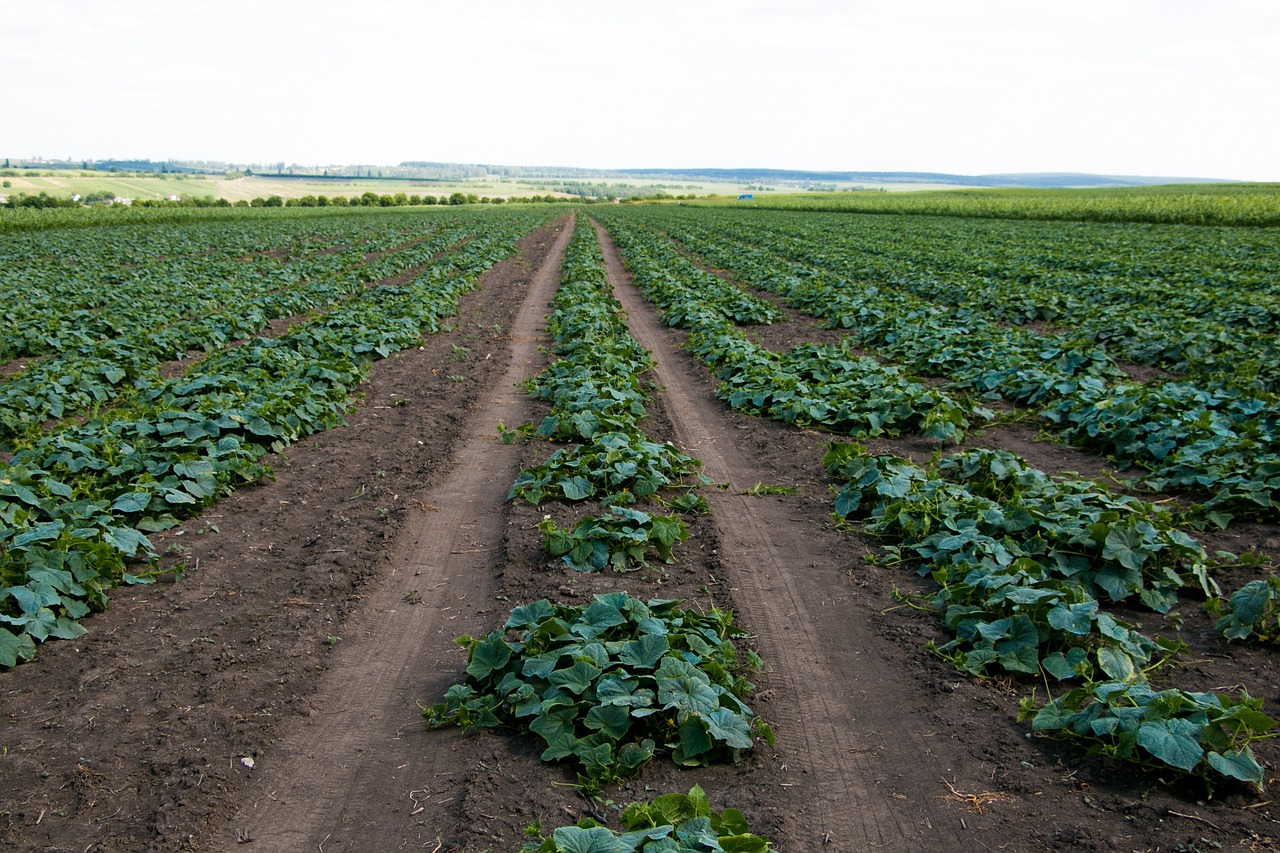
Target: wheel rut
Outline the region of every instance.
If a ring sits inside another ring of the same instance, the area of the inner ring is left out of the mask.
[[[427,849],[447,838],[475,764],[463,735],[455,730],[425,731],[418,704],[438,700],[456,677],[456,651],[451,638],[463,633],[487,633],[495,619],[495,577],[502,560],[506,493],[519,468],[518,449],[494,440],[498,421],[522,422],[528,398],[514,387],[528,374],[544,332],[545,307],[557,285],[560,262],[573,231],[572,219],[562,224],[548,257],[533,274],[520,312],[510,331],[506,372],[465,416],[464,438],[440,484],[426,493],[410,518],[381,577],[344,628],[348,636],[334,639],[335,659],[312,703],[312,718],[290,728],[278,744],[256,760],[257,789],[223,837],[222,849],[301,850],[349,851]]]
[[[871,849],[954,850],[962,843],[960,818],[941,814],[929,791],[947,792],[943,781],[964,765],[939,752],[924,726],[902,712],[926,701],[903,681],[885,677],[868,666],[886,642],[850,602],[848,570],[855,554],[841,567],[822,557],[832,548],[817,546],[815,537],[837,535],[792,518],[786,504],[740,494],[753,483],[771,483],[771,469],[758,463],[750,448],[735,444],[730,413],[692,376],[703,368],[674,346],[671,333],[631,283],[615,247],[597,222],[608,275],[636,340],[654,355],[657,379],[682,449],[702,459],[705,475],[732,488],[705,490],[719,536],[721,561],[740,620],[752,634],[769,671],[758,680],[769,696],[767,716],[777,735],[779,756],[777,794],[795,817],[787,826],[789,838],[779,840],[786,849]],[[821,439],[812,441],[815,461],[821,457]],[[917,782],[931,780],[926,791]]]

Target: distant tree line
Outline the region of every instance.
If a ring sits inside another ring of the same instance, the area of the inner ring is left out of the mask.
[[[160,199],[135,201],[134,206],[155,207],[182,206],[286,207],[389,207],[486,204],[493,205],[508,203],[582,203],[581,200],[552,196],[513,197],[509,198],[480,196],[469,193],[456,192],[447,196],[422,195],[401,193],[380,195],[369,191],[357,196],[306,195],[296,198],[286,199],[278,195],[230,202],[225,199],[185,199],[178,201]]]
[[[29,195],[21,193],[8,197],[7,201],[0,207],[11,209],[28,208],[35,208],[40,209],[66,207],[79,207],[80,203],[69,198],[61,198],[49,195],[42,190],[38,195]]]
[[[446,196],[421,195],[400,193],[379,195],[370,191],[358,196],[349,197],[343,196],[307,195],[288,199],[276,195],[232,202],[224,198],[192,197],[177,199],[136,199],[130,203],[137,208],[273,207],[388,207],[489,204],[573,203],[584,204],[611,202],[613,197],[568,198],[552,195],[534,195],[526,197],[491,197],[459,192]],[[42,190],[37,196],[20,193],[10,197],[1,207],[10,209],[25,208],[71,208],[99,204],[111,204],[116,200],[112,192],[91,193],[78,199],[52,196]],[[673,198],[660,192],[657,198]]]

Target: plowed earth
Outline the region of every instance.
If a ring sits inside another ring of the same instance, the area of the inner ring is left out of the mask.
[[[274,461],[276,480],[243,490],[155,541],[168,560],[185,560],[182,582],[116,590],[108,610],[88,620],[86,638],[43,645],[37,660],[0,675],[0,842],[7,851],[513,851],[526,824],[540,816],[547,829],[592,813],[564,770],[538,761],[539,745],[507,734],[424,729],[419,711],[462,677],[466,657],[451,639],[492,631],[515,605],[542,598],[581,605],[595,593],[625,589],[643,598],[681,598],[734,610],[765,662],[752,707],[777,731],[777,747],[760,746],[738,766],[685,770],[656,759],[631,784],[607,792],[616,805],[701,784],[717,808],[735,807],[785,851],[1275,850],[1280,807],[1244,791],[1205,791],[1109,766],[1070,747],[1034,738],[1014,720],[1018,700],[1031,686],[965,677],[921,648],[942,635],[933,618],[897,604],[893,590],[924,588],[912,573],[868,562],[876,544],[831,524],[830,485],[819,463],[826,436],[736,414],[714,398],[714,381],[635,291],[606,237],[607,268],[635,336],[658,361],[646,431],[702,459],[711,514],[690,520],[694,534],[663,571],[586,576],[544,556],[536,524],[546,515],[567,520],[571,509],[507,503],[506,493],[519,470],[546,458],[547,445],[498,442],[498,426],[540,421],[543,411],[514,385],[543,367],[544,319],[573,223],[566,219],[523,240],[519,255],[494,267],[463,303],[453,328],[376,365],[348,425],[299,444]],[[1222,643],[1195,602],[1187,602],[1183,635],[1193,649],[1178,685],[1200,689],[1245,684],[1276,714],[1280,686],[1271,652]],[[1043,469],[1100,474],[1105,461],[1036,440],[1032,428],[988,430],[974,442],[1012,449]],[[1275,527],[1245,526],[1208,546],[1279,551]],[[757,333],[780,348],[824,333],[798,317]],[[877,449],[924,458],[935,446],[920,439],[878,443]],[[743,493],[758,483],[794,487],[795,494],[760,497]],[[1273,765],[1280,753],[1264,744],[1258,758]]]

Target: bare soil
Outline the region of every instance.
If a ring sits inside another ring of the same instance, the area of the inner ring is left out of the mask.
[[[1212,799],[1196,787],[1109,765],[1068,746],[1032,737],[1015,719],[1018,699],[1034,685],[962,676],[922,647],[944,636],[935,620],[900,604],[893,591],[926,588],[913,573],[868,560],[877,544],[831,523],[830,484],[819,463],[827,436],[733,413],[714,398],[715,381],[637,294],[607,239],[606,264],[635,336],[659,362],[646,431],[703,459],[710,513],[696,518],[674,564],[652,572],[579,574],[543,555],[537,522],[569,511],[505,501],[518,470],[547,456],[546,444],[499,442],[497,428],[541,419],[541,408],[514,385],[545,365],[543,320],[573,223],[564,220],[523,240],[519,255],[496,266],[463,301],[453,328],[375,366],[348,425],[300,443],[274,461],[275,479],[237,493],[156,541],[168,561],[186,561],[183,581],[117,590],[81,640],[45,644],[37,660],[0,674],[0,847],[17,851],[514,851],[532,819],[554,827],[590,813],[565,770],[538,761],[539,746],[513,735],[424,729],[419,711],[462,677],[465,660],[453,637],[488,633],[518,604],[541,598],[584,604],[594,593],[618,590],[734,609],[766,665],[752,706],[777,731],[777,747],[760,746],[738,766],[685,770],[657,759],[629,784],[606,792],[615,804],[701,784],[717,807],[737,807],[784,851],[1276,850],[1280,811],[1267,797],[1219,787]],[[1182,635],[1193,651],[1169,678],[1197,690],[1243,684],[1280,713],[1274,651],[1222,642],[1196,601],[1185,602]],[[1028,425],[986,430],[973,442],[1013,449],[1041,467],[1106,477],[1107,461],[1041,441]],[[1244,525],[1213,537],[1213,547],[1280,552],[1277,526]],[[918,437],[877,446],[923,459],[938,447]],[[759,497],[744,493],[757,483],[794,487],[794,494]],[[813,340],[795,315],[776,334]],[[1264,743],[1258,755],[1273,770],[1280,751]],[[1174,632],[1148,614],[1147,630]]]

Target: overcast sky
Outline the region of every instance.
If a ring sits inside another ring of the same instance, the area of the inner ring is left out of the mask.
[[[545,3],[510,0],[0,0],[0,157],[198,159],[309,164],[391,164],[406,160],[601,167],[720,167],[981,173],[1055,171],[1280,181],[1280,0],[652,0],[637,4],[579,0]]]

